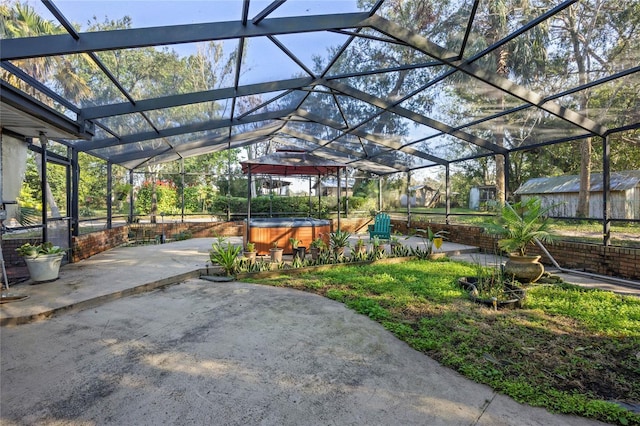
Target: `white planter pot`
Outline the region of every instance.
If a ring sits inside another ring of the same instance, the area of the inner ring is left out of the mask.
[[[64,254],[59,254],[41,255],[35,258],[26,258],[24,259],[28,269],[30,276],[33,281],[39,282],[55,280],[59,277],[59,271]]]

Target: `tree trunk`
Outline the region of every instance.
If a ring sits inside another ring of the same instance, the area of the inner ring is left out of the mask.
[[[581,164],[580,171],[580,184],[577,209],[576,214],[577,217],[589,217],[590,192],[591,148],[592,150],[591,138],[587,138],[581,142],[580,149]]]
[[[503,205],[506,199],[505,165],[505,160],[503,155],[494,155],[495,162],[496,174],[495,182],[496,188],[496,201],[502,205]],[[509,53],[505,48],[499,50],[498,55],[498,66],[496,71],[498,75],[502,75],[506,78],[508,74],[507,60]],[[501,117],[495,133],[496,143],[497,147],[504,147],[506,117]],[[501,110],[505,110],[505,96],[501,91],[498,101]]]
[[[581,142],[580,151],[580,185],[578,197],[578,204],[576,212],[576,217],[589,217],[591,155],[591,138],[587,138]],[[577,6],[570,6],[567,16],[567,28],[569,32],[574,55],[578,71],[578,82],[580,86],[588,83],[586,53],[581,48],[581,36],[578,31],[576,13],[577,15]],[[589,91],[585,90],[579,96],[579,111],[587,117],[587,110]]]

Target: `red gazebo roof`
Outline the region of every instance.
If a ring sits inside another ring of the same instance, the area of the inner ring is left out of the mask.
[[[287,176],[298,175],[312,176],[333,174],[337,173],[339,169],[348,167],[347,165],[322,158],[305,151],[277,151],[277,152],[255,159],[248,160],[241,162],[243,174],[247,174],[250,168],[252,174],[263,174]]]

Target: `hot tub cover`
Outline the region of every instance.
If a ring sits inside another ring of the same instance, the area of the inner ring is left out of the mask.
[[[268,228],[272,227],[281,228],[290,228],[316,226],[330,225],[331,221],[326,219],[304,218],[251,218],[250,225],[251,227],[262,228]]]

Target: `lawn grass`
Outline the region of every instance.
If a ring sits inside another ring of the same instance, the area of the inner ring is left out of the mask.
[[[522,403],[544,407],[554,412],[578,415],[612,423],[640,425],[640,415],[627,410],[614,402],[640,403],[640,298],[615,295],[609,292],[583,289],[572,285],[536,286],[529,288],[524,309],[496,311],[470,301],[457,283],[457,277],[474,275],[476,266],[460,262],[413,260],[397,264],[341,265],[328,270],[287,275],[285,270],[279,276],[246,280],[254,282],[315,292],[338,301],[380,323],[399,338],[443,364],[480,383],[484,383]]]

